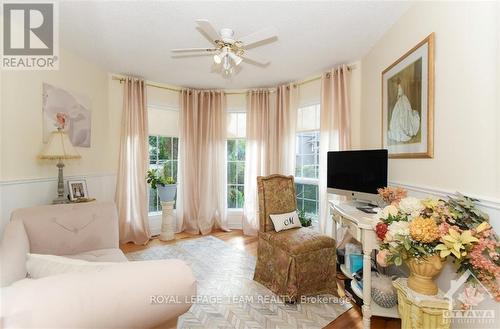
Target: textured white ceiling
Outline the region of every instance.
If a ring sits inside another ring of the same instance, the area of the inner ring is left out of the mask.
[[[162,2],[138,1],[134,2],[118,1],[85,1],[81,2],[64,2],[60,4],[60,30],[61,46],[67,48],[96,63],[110,72],[142,76],[149,80],[177,85],[204,88],[245,88],[273,86],[279,83],[305,78],[341,63],[351,62],[362,58],[383,34],[410,6],[410,2],[367,1],[315,2],[308,1],[292,2]],[[267,67],[256,66],[244,61],[238,68],[238,72],[227,80],[215,69],[211,56],[172,58],[171,48],[206,47],[212,44],[196,30],[195,19],[201,18],[210,20],[217,28],[226,27],[234,29],[237,37],[254,32],[261,28],[273,25],[279,30],[278,40],[252,49],[257,55],[270,59],[271,63]]]

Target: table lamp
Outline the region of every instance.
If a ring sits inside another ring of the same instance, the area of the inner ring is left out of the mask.
[[[39,157],[40,159],[49,160],[58,160],[57,166],[58,170],[58,186],[57,190],[58,194],[57,198],[53,200],[53,204],[67,203],[68,201],[66,197],[64,197],[64,189],[63,170],[64,166],[63,160],[78,159],[81,157],[73,146],[68,136],[62,128],[58,128],[57,131],[53,131],[50,135],[48,142]]]

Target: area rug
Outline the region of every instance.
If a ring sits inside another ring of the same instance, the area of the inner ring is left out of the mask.
[[[127,258],[132,261],[176,258],[186,261],[190,266],[197,280],[197,301],[188,312],[181,317],[178,322],[178,328],[263,328],[267,329],[280,328],[322,328],[352,307],[348,302],[330,295],[310,297],[306,303],[288,304],[284,303],[272,292],[252,279],[256,261],[254,257],[212,236],[198,238],[182,241],[169,245],[153,247],[146,250],[127,254]]]

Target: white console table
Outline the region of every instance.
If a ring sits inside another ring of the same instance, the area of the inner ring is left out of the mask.
[[[371,301],[371,257],[372,251],[378,249],[378,242],[372,224],[374,215],[365,213],[357,209],[350,202],[338,202],[330,201],[330,211],[333,221],[333,233],[337,242],[342,238],[337,236],[338,230],[338,226],[342,226],[348,232],[358,241],[362,244],[363,256],[363,288],[362,293],[353,279],[351,287],[355,294],[363,300],[362,312],[363,314],[363,328],[370,329],[370,320],[371,316],[378,316],[395,318],[399,318],[397,307],[389,308],[384,308]],[[346,267],[341,265],[342,272],[348,277],[352,279],[352,275]]]

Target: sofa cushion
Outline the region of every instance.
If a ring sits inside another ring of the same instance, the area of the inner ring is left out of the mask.
[[[114,248],[108,249],[99,249],[71,255],[64,255],[65,257],[82,260],[94,262],[127,262],[128,260],[124,254],[120,249]]]
[[[315,231],[313,229],[301,227],[301,228],[292,229],[279,232],[260,232],[259,235],[270,243],[282,249],[288,253],[294,255],[302,254],[326,248],[335,248],[335,240],[328,236]]]
[[[117,264],[116,262],[91,262],[83,260],[53,255],[33,254],[28,254],[27,257],[26,265],[29,276],[33,279],[37,279],[49,276],[74,272],[81,272],[100,271],[105,268]]]
[[[65,328],[88,328],[101,329],[120,328],[125,329],[154,327],[176,318],[187,311],[191,305],[183,301],[192,301],[196,295],[196,281],[189,267],[185,262],[174,259],[162,260],[118,263],[98,271],[59,274],[35,280],[30,279],[21,281],[2,289],[2,328]],[[157,296],[177,296],[180,303],[151,302]]]
[[[31,253],[57,255],[76,254],[97,249],[119,248],[118,236],[119,232],[117,212],[114,203],[108,202],[88,202],[90,203],[50,205],[19,209],[12,212],[11,221],[22,221],[29,240]]]

